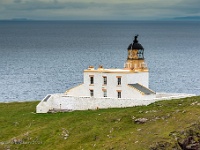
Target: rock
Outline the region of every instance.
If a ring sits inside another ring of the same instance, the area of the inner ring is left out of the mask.
[[[132,116],[133,121],[136,117],[134,116]]]
[[[156,113],[158,111],[154,110],[149,110],[151,111],[147,111],[144,113]]]
[[[200,150],[200,123],[196,123],[190,126],[185,129],[181,129],[180,131],[174,131],[169,134],[169,136],[173,138],[175,140],[171,143],[169,143],[167,144],[164,140],[164,145],[162,141],[161,143],[159,142],[155,143],[151,146],[151,150],[159,150],[163,149],[182,150]]]
[[[65,134],[64,137],[64,139],[67,139],[69,135],[67,134]]]
[[[200,103],[196,101],[196,102],[191,103],[190,105],[192,106],[196,105],[199,106],[200,104]]]
[[[21,144],[23,141],[20,139],[13,139],[13,144]]]
[[[64,128],[62,128],[63,132],[62,130],[62,135],[65,140],[69,137],[69,133],[68,130],[67,130]]]
[[[20,124],[18,122],[14,122],[14,125],[17,126]]]
[[[179,146],[183,149],[186,150],[200,150],[200,142],[195,141],[193,136],[191,136],[187,137],[185,140],[181,141],[178,141]]]
[[[150,150],[167,150],[170,146],[171,148],[171,143],[163,141],[159,141],[161,142],[156,142],[155,144],[150,146]]]
[[[186,113],[186,110],[183,110],[182,113]]]
[[[189,150],[200,150],[200,143],[192,143],[194,144],[190,144],[186,146],[186,149]]]
[[[120,122],[121,120],[121,118],[118,118],[117,121]]]
[[[137,120],[136,118],[134,122],[138,124],[143,124],[147,122],[149,120],[146,118],[138,118]]]
[[[115,129],[111,128],[110,132],[111,134],[114,130]]]

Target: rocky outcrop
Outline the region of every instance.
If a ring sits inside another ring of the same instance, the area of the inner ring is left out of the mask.
[[[188,128],[181,131],[174,131],[169,134],[170,137],[174,139],[174,142],[171,143],[163,141],[158,142],[151,145],[149,149],[152,150],[166,150],[170,149],[177,150],[200,150],[200,123],[196,124],[195,124],[189,127]]]
[[[189,136],[187,137],[183,140],[182,141],[178,141],[178,145],[179,145],[181,149],[186,150],[200,150],[200,141],[196,141],[194,136]]]
[[[138,124],[143,124],[147,122],[149,120],[146,118],[137,118],[139,119],[135,119],[134,122]]]

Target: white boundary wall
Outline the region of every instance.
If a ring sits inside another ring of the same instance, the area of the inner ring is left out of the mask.
[[[196,95],[191,94],[179,94],[174,93],[170,94],[164,93],[163,93],[156,94],[158,98],[153,98],[156,96],[154,95],[149,95],[143,99],[137,100],[139,99],[126,99],[108,98],[110,97],[103,98],[83,97],[79,97],[69,96],[62,94],[52,94],[46,101],[45,98],[37,105],[36,109],[36,113],[46,113],[50,110],[56,109],[57,110],[86,110],[90,109],[109,108],[116,108],[129,107],[143,105],[148,105],[156,101],[163,100],[167,100],[176,99],[194,96]]]

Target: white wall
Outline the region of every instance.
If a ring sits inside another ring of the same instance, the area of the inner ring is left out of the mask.
[[[142,100],[134,99],[123,99],[111,98],[107,98],[81,97],[77,97],[69,96],[61,94],[52,94],[50,98],[46,102],[42,101],[37,105],[36,110],[37,113],[46,113],[50,110],[54,109],[61,110],[65,109],[70,110],[85,110],[89,109],[106,108],[112,108],[129,107],[139,105],[145,105],[149,104],[153,101],[151,97],[145,97],[147,98]]]
[[[141,93],[134,89],[129,87],[128,84],[130,84],[139,83],[148,88],[149,81],[148,83],[149,74],[148,72],[134,73],[113,73],[107,72],[109,73],[101,72],[84,72],[84,84],[87,91],[85,96],[90,96],[89,89],[93,89],[94,91],[94,97],[99,98],[103,97],[103,90],[101,89],[106,89],[107,91],[107,97],[117,98],[117,90],[121,90],[121,98],[138,98],[138,96],[142,96]],[[90,85],[90,75],[93,75],[94,77],[94,85]],[[117,76],[121,76],[121,85],[117,85]],[[103,85],[103,76],[106,76],[107,78],[107,85]]]
[[[149,88],[149,72],[139,72],[137,73],[138,72],[135,73],[127,74],[127,84],[133,84],[138,83],[148,88]]]
[[[107,97],[113,97],[117,98],[117,90],[122,90],[122,87],[125,86],[126,86],[126,75],[124,74],[110,73],[92,72],[85,72],[84,75],[84,82],[89,92],[89,89],[93,89],[94,91],[94,97],[99,98],[103,97],[103,89],[106,89],[107,91]],[[119,87],[117,84],[117,80],[116,76],[122,76],[122,83]],[[94,85],[90,85],[90,75],[94,75]],[[106,76],[107,78],[107,85],[103,85],[103,76]],[[89,96],[88,94],[87,96]]]
[[[195,96],[195,95],[188,94],[184,94],[168,95],[165,93],[165,95],[166,96],[157,98],[153,97],[155,95],[152,95],[144,96],[143,99],[127,99],[107,98],[100,98],[80,97],[75,97],[69,96],[62,94],[53,94],[45,103],[43,100],[37,105],[36,110],[37,113],[46,113],[51,109],[61,109],[61,110],[65,109],[72,110],[85,110],[89,109],[106,108],[114,108],[129,107],[141,105],[147,105],[156,101],[163,100],[177,99],[180,98]]]
[[[67,95],[76,96],[77,97],[81,96],[85,96],[88,95],[88,91],[85,86],[87,84],[81,84],[77,86],[70,89],[65,92]]]

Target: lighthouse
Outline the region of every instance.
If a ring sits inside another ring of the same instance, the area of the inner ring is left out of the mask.
[[[128,46],[127,59],[125,62],[125,67],[121,69],[115,69],[111,68],[107,69],[100,65],[96,70],[95,67],[91,66],[84,70],[83,75],[84,79],[82,84],[70,89],[65,92],[66,95],[72,96],[81,97],[85,96],[93,98],[105,98],[128,99],[146,99],[154,97],[156,93],[153,90],[149,89],[149,72],[144,59],[144,49],[142,45],[138,41],[138,35],[136,35],[132,43]]]
[[[107,69],[100,65],[96,70],[94,66],[90,66],[83,71],[83,83],[69,89],[65,93],[57,94],[49,94],[37,105],[36,110],[37,113],[46,113],[50,111],[59,111],[78,110],[83,110],[105,108],[111,108],[130,107],[140,105],[147,105],[158,100],[178,98],[194,96],[195,95],[183,94],[177,94],[157,93],[149,88],[149,71],[145,62],[144,54],[144,50],[143,46],[139,43],[138,39],[138,35],[136,35],[132,43],[128,46],[127,51],[127,59],[125,62],[124,68],[120,69],[115,69],[111,68]]]
[[[137,34],[134,38],[133,43],[130,44],[127,49],[128,50],[128,54],[126,63],[125,64],[125,69],[136,70],[145,71],[143,70],[147,71],[148,69],[145,63],[144,54],[144,49],[142,45],[138,42],[138,36]]]
[[[107,69],[100,65],[96,70],[94,66],[90,66],[83,71],[83,83],[69,89],[60,97],[57,95],[49,95],[44,99],[44,103],[42,102],[37,106],[38,113],[44,113],[48,108],[43,109],[42,107],[47,101],[51,101],[51,108],[59,109],[62,104],[62,108],[76,110],[80,110],[100,108],[117,107],[125,107],[137,105],[142,104],[146,100],[151,100],[155,98],[157,93],[150,89],[149,88],[149,72],[147,67],[145,63],[144,54],[144,50],[143,46],[139,43],[138,39],[138,35],[136,35],[132,43],[128,46],[127,51],[127,60],[125,60],[125,64],[124,68],[109,68]]]

